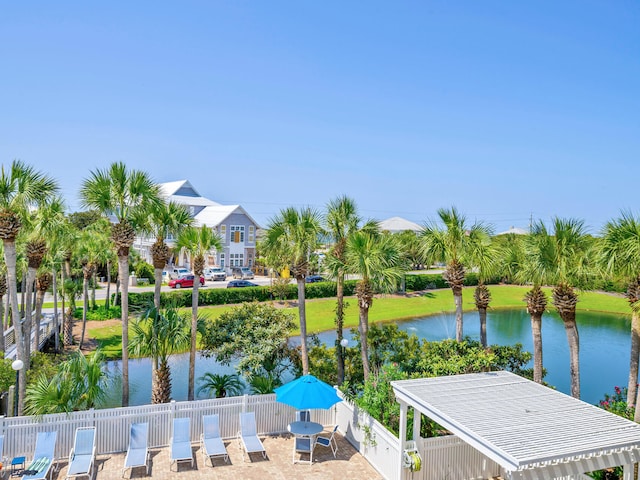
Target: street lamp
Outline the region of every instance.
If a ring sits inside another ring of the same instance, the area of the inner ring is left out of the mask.
[[[345,338],[343,338],[342,340],[341,338],[340,345],[344,348],[346,348],[348,346],[349,342],[349,340]]]
[[[23,360],[17,359],[11,363],[12,368],[16,373],[16,384],[15,399],[14,416],[18,416],[19,393],[19,372],[24,366]]]

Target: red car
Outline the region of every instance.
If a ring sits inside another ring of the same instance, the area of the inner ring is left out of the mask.
[[[169,281],[168,285],[172,288],[184,288],[193,287],[195,275],[191,274],[188,275],[183,275],[175,279]],[[200,277],[200,285],[204,287],[205,281],[204,277]]]

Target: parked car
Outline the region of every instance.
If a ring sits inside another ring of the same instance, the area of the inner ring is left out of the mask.
[[[225,281],[227,277],[226,271],[220,268],[209,267],[204,270],[204,276],[206,280],[215,281]]]
[[[172,288],[184,288],[193,287],[195,275],[191,274],[183,275],[176,279],[170,280],[168,285]],[[205,283],[204,277],[200,277],[200,284],[202,287]]]
[[[232,270],[232,275],[234,279],[254,279],[254,274],[252,270],[250,268],[246,267],[234,267]]]
[[[308,283],[313,283],[325,281],[324,277],[323,277],[319,275],[310,275],[305,278],[305,282]]]
[[[176,279],[182,276],[187,275],[192,273],[186,268],[184,267],[173,267],[168,269],[167,270],[169,279]]]
[[[252,282],[250,282],[246,280],[232,280],[228,282],[227,287],[228,288],[253,287],[257,287],[258,285]]]

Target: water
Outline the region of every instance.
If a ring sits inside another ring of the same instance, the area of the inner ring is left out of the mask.
[[[626,387],[628,374],[630,349],[630,318],[618,315],[584,312],[579,312],[577,316],[580,344],[581,399],[594,405],[607,393],[612,393],[615,386]],[[544,365],[548,372],[545,380],[560,391],[570,394],[569,353],[563,322],[557,315],[545,314],[542,321],[543,355]],[[525,350],[533,352],[529,315],[522,309],[489,312],[487,316],[487,336],[489,344],[510,345],[522,343]],[[455,337],[455,313],[445,313],[397,323],[401,329],[431,341]],[[151,391],[151,363],[149,359],[130,360],[130,405],[150,404]],[[188,363],[188,353],[170,357],[172,381],[172,397],[178,401],[187,399]],[[235,373],[233,365],[223,366],[214,359],[197,356],[196,365],[196,379],[206,372],[225,374]],[[464,334],[479,341],[479,316],[477,312],[464,313]],[[121,388],[115,385],[111,390],[108,406],[117,406],[121,399]],[[334,345],[335,331],[319,333],[320,340],[330,345]],[[108,362],[107,369],[119,379],[120,362]],[[350,338],[347,331],[345,337]]]

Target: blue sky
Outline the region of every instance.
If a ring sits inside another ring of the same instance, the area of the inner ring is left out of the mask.
[[[0,159],[4,166],[17,158],[57,178],[71,211],[79,210],[78,189],[91,171],[117,161],[148,172],[159,182],[187,179],[204,195],[223,204],[240,204],[262,225],[285,206],[312,206],[322,210],[329,200],[345,193],[355,199],[364,217],[382,219],[398,215],[419,223],[435,218],[437,209],[454,205],[470,219],[489,222],[499,231],[513,225],[527,228],[530,218],[548,220],[554,215],[583,218],[594,233],[624,208],[638,213],[640,123],[640,3],[631,0],[529,1],[290,1],[60,2],[3,2],[0,17]]]

